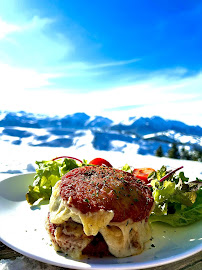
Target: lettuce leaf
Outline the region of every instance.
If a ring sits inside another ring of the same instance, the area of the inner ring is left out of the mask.
[[[80,166],[74,161],[76,160],[64,158],[66,159],[61,159],[45,161],[36,161],[36,163],[38,167],[36,170],[36,176],[35,174],[33,185],[29,185],[29,189],[27,193],[26,194],[26,199],[29,204],[33,205],[36,201],[41,200],[49,200],[52,192],[52,188],[61,177],[69,171]]]
[[[130,166],[126,163],[121,169],[122,170],[127,172],[132,173],[132,170]]]
[[[151,214],[150,219],[149,217],[150,222],[156,222],[158,221],[166,223],[176,227],[190,224],[202,218],[202,197],[201,180],[197,178],[196,181],[189,182],[189,178],[185,177],[183,172],[181,172],[176,176],[172,176],[162,182],[160,180],[166,173],[164,165],[161,169],[150,176],[151,183],[153,195],[155,202],[155,208]]]
[[[190,207],[182,207],[178,209],[176,208],[174,214],[168,213],[165,215],[160,215],[154,211],[149,218],[150,222],[161,222],[169,224],[174,227],[176,227],[188,225],[193,223],[201,219],[202,219],[202,190],[200,190],[195,193],[197,193],[197,197],[195,203]]]

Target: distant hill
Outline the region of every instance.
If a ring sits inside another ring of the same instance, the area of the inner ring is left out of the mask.
[[[132,147],[136,153],[145,155],[149,154],[153,156],[160,145],[165,153],[167,153],[172,143],[176,143],[180,147],[185,147],[191,151],[198,150],[202,151],[202,127],[198,126],[191,126],[179,121],[171,120],[166,120],[158,116],[150,117],[130,117],[125,121],[121,121],[115,124],[111,119],[105,117],[99,116],[92,117],[82,112],[77,113],[63,117],[53,117],[28,113],[22,111],[18,112],[0,112],[0,140],[13,144],[27,144],[34,147],[38,146],[41,147],[45,146],[52,147],[69,147],[74,146],[81,147],[85,144],[91,144],[96,150],[119,151],[123,152],[128,147]]]

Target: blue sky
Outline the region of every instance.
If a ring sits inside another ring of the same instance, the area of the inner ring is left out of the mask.
[[[80,111],[84,111],[89,114],[102,114],[109,117],[120,119],[125,116],[146,116],[159,115],[166,118],[177,119],[187,122],[202,125],[202,71],[202,1],[140,1],[130,0],[120,1],[116,0],[90,1],[77,1],[51,0],[35,1],[25,0],[12,1],[0,1],[0,69],[1,75],[0,86],[2,94],[0,101],[0,110],[23,110],[33,112],[63,115]]]

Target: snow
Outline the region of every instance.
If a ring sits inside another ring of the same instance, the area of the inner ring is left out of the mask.
[[[56,157],[65,155],[75,157],[82,160],[85,159],[89,161],[96,157],[106,158],[113,166],[117,167],[121,167],[127,163],[128,164],[133,167],[152,167],[155,169],[159,169],[163,165],[165,165],[174,168],[181,166],[184,166],[184,170],[187,175],[191,177],[196,176],[202,179],[202,166],[201,162],[192,161],[184,160],[170,159],[166,157],[157,157],[149,155],[141,155],[137,154],[137,145],[128,143],[121,151],[100,151],[93,148],[91,141],[92,137],[88,134],[89,143],[84,142],[68,148],[58,147],[37,147],[29,146],[25,144],[19,145],[12,145],[7,142],[0,141],[0,145],[1,153],[3,153],[0,157],[0,173],[25,173],[35,168],[35,160],[48,160],[52,159]],[[124,143],[113,142],[115,148],[122,147]]]

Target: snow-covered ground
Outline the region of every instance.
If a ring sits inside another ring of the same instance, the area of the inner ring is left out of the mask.
[[[89,161],[96,157],[101,157],[106,159],[115,167],[119,168],[126,164],[126,163],[133,167],[152,167],[155,169],[159,169],[163,165],[170,166],[168,167],[176,168],[180,166],[184,166],[183,170],[190,179],[197,176],[197,177],[202,178],[202,163],[193,161],[183,160],[171,159],[164,157],[157,157],[149,155],[143,155],[137,154],[137,149],[136,145],[132,144],[128,144],[128,146],[124,148],[124,151],[100,151],[93,148],[92,144],[88,143],[85,140],[78,148],[78,145],[67,148],[59,147],[38,147],[28,146],[27,144],[21,145],[13,145],[7,142],[0,141],[0,147],[1,151],[0,160],[0,169],[1,179],[4,175],[7,176],[13,174],[23,173],[35,171],[35,160],[49,160],[59,156],[63,156],[64,155],[69,156],[76,157],[82,160],[85,159]]]

